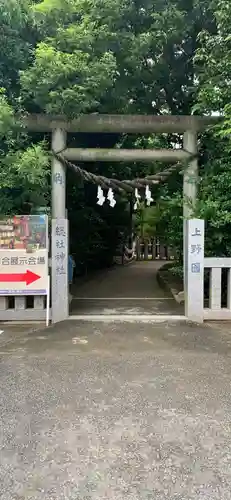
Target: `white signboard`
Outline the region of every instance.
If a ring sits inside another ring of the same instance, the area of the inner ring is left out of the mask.
[[[187,238],[186,243],[185,274],[185,296],[186,316],[191,320],[200,322],[203,321],[204,297],[204,220],[197,219],[186,220],[186,234]]]
[[[30,253],[25,250],[9,250],[0,250],[0,295],[6,296],[7,295],[47,295],[48,285],[48,253],[47,249],[40,249]]]

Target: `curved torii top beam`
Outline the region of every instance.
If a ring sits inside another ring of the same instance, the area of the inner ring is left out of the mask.
[[[26,128],[32,131],[48,132],[58,128],[71,132],[96,133],[150,133],[182,133],[188,130],[199,132],[205,130],[209,126],[218,123],[222,118],[213,116],[179,115],[126,115],[109,115],[94,113],[95,114],[81,115],[72,119],[63,116],[44,114],[29,114],[23,118],[23,123]]]

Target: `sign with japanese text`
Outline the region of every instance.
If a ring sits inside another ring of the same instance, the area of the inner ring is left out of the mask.
[[[203,317],[204,285],[204,220],[197,219],[186,220],[186,239],[187,243],[186,247],[185,270],[185,296],[186,316],[196,321],[200,322]]]
[[[189,261],[189,271],[194,274],[198,274],[203,271],[204,251],[204,221],[197,219],[193,219],[189,221],[188,249]]]
[[[0,295],[47,295],[48,279],[48,253],[47,249],[42,249],[29,253],[25,250],[6,250],[0,250]]]
[[[52,321],[56,322],[64,320],[68,317],[69,312],[68,303],[68,227],[68,220],[63,218],[52,219]]]
[[[67,245],[67,234],[66,227],[64,224],[60,224],[58,225],[57,225],[55,230],[55,234],[53,234],[53,246],[55,247],[54,258],[53,266],[54,266],[57,277],[58,276],[66,275],[67,273],[68,258]]]

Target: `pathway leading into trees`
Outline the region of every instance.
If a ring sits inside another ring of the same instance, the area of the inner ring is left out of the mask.
[[[175,315],[184,314],[184,308],[176,303],[170,294],[160,287],[157,280],[157,271],[163,264],[163,262],[154,261],[135,262],[128,266],[118,266],[104,271],[96,277],[83,284],[74,286],[72,292],[74,297],[71,306],[70,314],[92,314],[96,315],[100,314],[107,315],[121,314],[130,315],[144,314],[167,315]]]

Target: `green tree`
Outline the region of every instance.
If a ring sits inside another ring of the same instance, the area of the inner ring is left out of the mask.
[[[21,80],[24,90],[42,110],[70,115],[88,111],[159,113],[189,113],[194,102],[195,84],[193,58],[198,44],[197,35],[204,28],[210,29],[213,22],[212,15],[207,7],[209,0],[193,2],[165,0],[103,0],[45,0],[35,5],[33,11],[40,41],[36,47],[33,64],[22,73]]]
[[[214,26],[213,12],[209,9],[210,0],[192,2],[164,0],[107,0],[103,2],[98,0],[43,0],[32,8],[39,41],[34,52],[33,63],[21,72],[22,95],[25,107],[37,106],[42,112],[62,114],[72,117],[84,112],[164,113],[189,114],[195,102],[198,88],[193,59],[200,44],[198,34],[205,29],[212,33]],[[178,174],[171,177],[171,187],[154,190],[155,201],[160,196],[162,200],[154,211],[160,217],[158,228],[168,240],[174,240],[180,251],[180,244],[182,233],[179,228],[182,214],[182,181]],[[171,146],[172,141],[181,142],[181,137],[148,137],[118,136],[108,137],[95,135],[89,140],[89,136],[84,138],[74,137],[79,145],[136,147]],[[154,172],[162,166],[156,163],[145,165],[106,165],[92,164],[88,166],[94,172],[122,178],[129,178]],[[94,201],[88,199],[87,194],[92,189],[85,186],[85,196],[88,200],[84,205],[86,214],[90,204],[92,221],[97,212]],[[75,211],[82,206],[81,193],[77,190],[75,201]],[[151,231],[152,222],[149,220],[145,230]],[[168,224],[161,223],[168,217]],[[103,238],[110,238],[109,233]]]
[[[0,20],[4,28],[0,40],[4,49],[0,61],[0,75],[5,94],[2,108],[1,162],[3,205],[8,210],[25,209],[25,201],[30,204],[49,203],[49,158],[43,138],[27,134],[12,124],[15,114],[21,114],[23,106],[26,111],[62,114],[72,117],[86,112],[125,113],[190,114],[196,103],[211,111],[204,98],[208,72],[209,42],[217,36],[219,25],[218,13],[221,3],[224,11],[225,1],[214,4],[209,0],[104,0],[45,0],[41,1],[19,0],[5,1],[0,6]],[[78,182],[73,189],[74,179],[69,174],[67,183],[70,216],[76,235],[72,244],[79,248],[78,259],[82,263],[104,260],[106,254],[111,256],[118,235],[129,223],[128,203],[118,199],[114,211],[107,206],[100,208],[96,205],[96,187]],[[178,173],[171,177],[168,185],[152,189],[156,207],[149,209],[147,231],[151,231],[154,223],[170,244],[178,249],[179,259],[182,255],[182,178]],[[182,136],[151,136],[147,137],[115,134],[76,135],[70,136],[70,145],[106,147],[171,147],[174,142],[182,143]],[[200,160],[201,179],[198,213],[203,213],[206,196],[212,202],[215,195],[215,184],[213,192],[208,166],[215,158],[214,173],[219,164],[218,151],[212,147],[213,138],[210,134],[201,138],[202,153]],[[120,178],[129,178],[146,175],[162,168],[159,163],[147,164],[123,164],[111,165],[92,163],[86,166],[93,172]],[[228,53],[229,41],[225,39],[223,47],[225,61]],[[224,98],[223,108],[227,114],[228,100]],[[223,30],[225,34],[227,21],[225,17]],[[224,155],[228,165],[228,148]],[[205,141],[210,144],[210,157]],[[220,187],[218,173],[216,189]],[[217,58],[221,57],[217,47]],[[228,68],[224,76],[227,80]],[[225,79],[220,88],[225,86]]]
[[[49,158],[44,141],[33,143],[31,137],[27,136],[20,123],[21,105],[19,72],[28,66],[31,61],[33,46],[32,42],[33,18],[28,0],[3,0],[0,6],[0,22],[1,26],[0,37],[1,48],[0,65],[0,80],[2,88],[0,90],[0,182],[1,189],[0,208],[0,214],[26,211],[30,210],[31,206],[44,202],[48,193],[47,176],[47,169]]]
[[[197,66],[200,88],[198,99],[195,109],[201,112],[214,113],[226,115],[226,119],[222,125],[222,130],[230,135],[231,99],[230,74],[231,74],[231,27],[230,23],[231,15],[231,4],[226,0],[211,1],[211,9],[213,9],[213,14],[216,21],[216,28],[213,33],[209,32],[204,28],[200,33],[199,38],[201,42],[201,46],[197,51],[195,58],[195,62]]]
[[[230,195],[231,177],[231,162],[230,158],[231,144],[230,138],[231,126],[231,89],[230,84],[231,62],[231,28],[230,24],[231,14],[231,3],[225,0],[211,1],[210,7],[213,12],[215,23],[215,30],[211,33],[204,28],[199,35],[201,46],[195,56],[195,65],[197,69],[199,84],[198,100],[195,106],[195,112],[220,115],[226,117],[209,132],[203,138],[201,174],[200,199],[198,206],[198,214],[206,219],[206,252],[211,255],[229,256],[231,251],[231,199]]]

